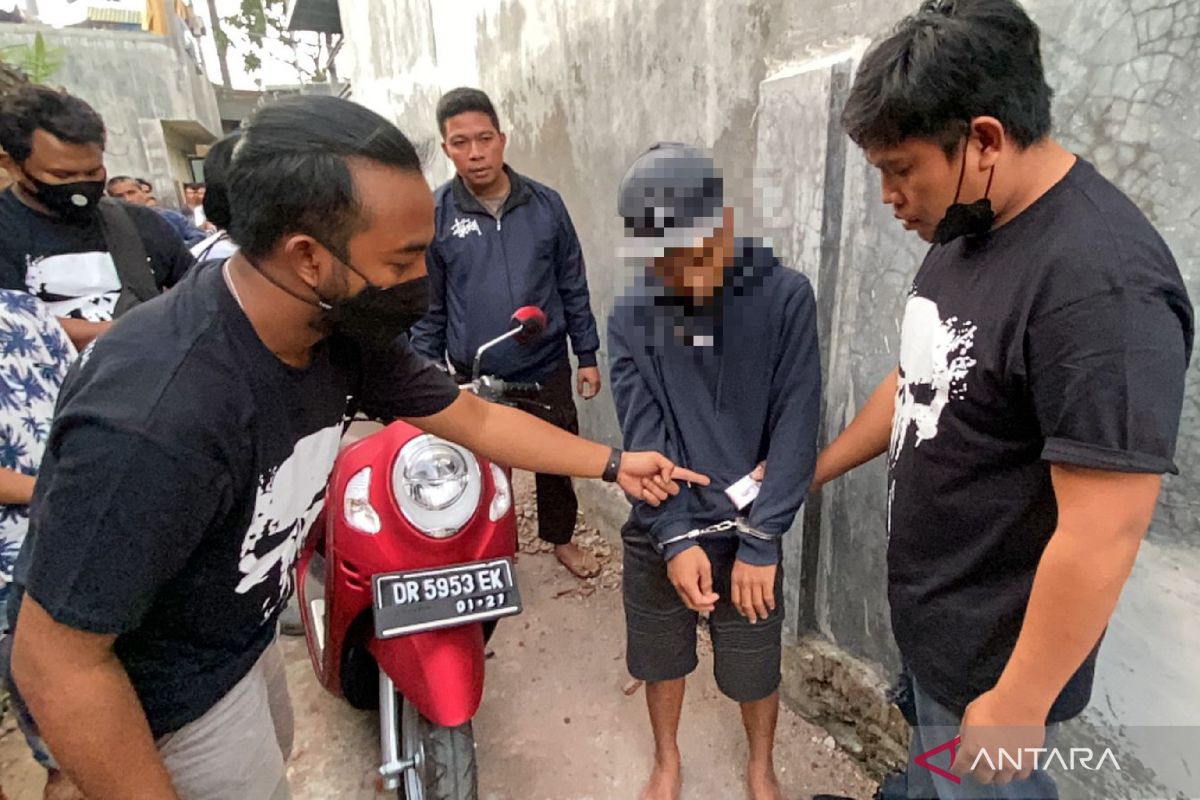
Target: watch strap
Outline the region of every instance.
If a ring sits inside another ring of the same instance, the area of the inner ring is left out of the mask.
[[[623,452],[617,448],[612,448],[609,453],[609,457],[601,477],[603,481],[611,483],[616,482],[620,467]]]

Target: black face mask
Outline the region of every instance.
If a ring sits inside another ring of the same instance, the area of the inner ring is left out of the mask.
[[[401,283],[388,289],[376,286],[346,259],[338,260],[365,281],[368,286],[356,295],[343,299],[329,300],[318,295],[316,299],[305,298],[295,290],[288,287],[259,266],[255,260],[246,258],[259,273],[276,287],[297,299],[320,308],[325,312],[314,325],[322,335],[338,335],[371,352],[385,351],[427,313],[429,304],[428,276]],[[327,247],[332,254],[337,252]]]
[[[959,199],[965,174],[966,158],[966,143],[963,145],[963,158],[954,202],[949,206],[944,216],[935,229],[933,236],[933,243],[942,245],[961,237],[978,237],[990,232],[995,222],[995,215],[988,197],[995,167],[991,168],[983,199],[970,204],[959,203]]]
[[[386,289],[371,284],[354,296],[340,300],[322,302],[326,312],[322,321],[331,333],[339,335],[357,344],[365,350],[377,352],[389,349],[398,337],[404,334],[427,313],[429,304],[428,283],[427,275]],[[362,275],[356,268],[344,263],[357,274]]]
[[[72,222],[85,222],[95,217],[99,201],[104,195],[105,182],[101,180],[95,181],[81,181],[58,184],[46,183],[30,176],[26,176],[34,187],[36,199],[57,216]]]

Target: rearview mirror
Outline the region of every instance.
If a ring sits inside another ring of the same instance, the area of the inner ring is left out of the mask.
[[[527,344],[537,339],[545,330],[547,326],[547,318],[544,311],[536,306],[525,306],[518,309],[511,318],[512,327],[519,328],[520,332],[515,337],[520,344]]]

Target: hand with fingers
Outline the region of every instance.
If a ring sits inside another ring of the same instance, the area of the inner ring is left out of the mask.
[[[1037,760],[1029,755],[1045,744],[1045,725],[1048,709],[1012,692],[1007,692],[997,687],[982,694],[965,709],[960,726],[960,744],[951,767],[952,772],[962,777],[969,776],[982,785],[1005,785],[1015,780],[1028,779]]]
[[[712,589],[712,570],[710,561],[702,547],[695,545],[687,548],[671,558],[667,565],[669,579],[686,606],[693,611],[702,612],[712,612],[719,597]]]
[[[602,385],[602,381],[599,369],[595,367],[582,367],[578,369],[577,378],[577,392],[583,399],[588,400],[593,399],[599,392]]]
[[[776,603],[774,588],[777,565],[759,566],[752,565],[740,560],[735,560],[731,580],[731,601],[735,608],[752,624],[765,619],[774,611]]]
[[[675,466],[669,459],[656,452],[627,452],[622,454],[616,482],[630,497],[646,502],[652,506],[657,506],[679,492],[678,480],[703,486],[710,484],[708,477],[682,467]]]

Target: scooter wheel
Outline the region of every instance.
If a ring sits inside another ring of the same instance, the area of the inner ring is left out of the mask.
[[[399,800],[478,800],[477,767],[473,727],[470,721],[454,728],[434,725],[419,714],[414,707],[398,694],[397,699],[402,705],[400,738],[402,759],[416,758],[419,767],[407,772],[398,794]]]
[[[342,664],[341,677],[343,696],[352,707],[359,710],[373,710],[379,706],[379,676],[378,667],[373,657],[364,645],[351,645],[346,649]]]

